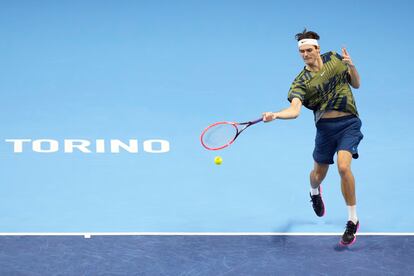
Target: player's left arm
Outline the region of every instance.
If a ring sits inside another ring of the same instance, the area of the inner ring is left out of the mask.
[[[352,60],[349,54],[345,48],[342,48],[342,55],[343,57],[342,62],[343,62],[347,65],[348,69],[348,73],[350,77],[350,84],[353,88],[358,89],[360,86],[360,77],[356,68],[352,61]]]

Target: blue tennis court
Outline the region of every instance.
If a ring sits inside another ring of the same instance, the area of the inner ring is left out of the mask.
[[[352,274],[375,275],[411,275],[414,267],[412,261],[414,240],[413,236],[358,236],[358,242],[352,247],[343,247],[336,245],[338,237],[332,236],[288,236],[250,235],[244,236],[177,235],[173,236],[99,236],[88,239],[77,236],[9,236],[0,238],[0,245],[8,251],[2,250],[0,262],[2,275],[280,275],[348,275]]]
[[[410,53],[413,3],[409,1],[383,2],[373,1],[338,3],[223,1],[49,1],[0,2],[0,126],[0,275],[314,275],[347,275],[352,273],[372,275],[409,275],[412,270],[414,224],[411,176],[414,148],[410,138],[413,134],[411,109],[414,99],[409,83],[411,76]],[[201,146],[200,135],[205,127],[217,121],[245,121],[259,118],[265,111],[277,111],[287,107],[289,86],[304,65],[294,35],[306,28],[320,33],[321,52],[348,50],[361,77],[361,88],[353,90],[361,121],[364,138],[359,146],[359,159],[353,161],[360,228],[356,244],[346,249],[337,245],[347,223],[347,209],[342,196],[337,164],[332,165],[323,184],[326,216],[316,217],[309,200],[309,173],[313,167],[312,155],[316,130],[312,111],[303,108],[298,119],[256,124],[246,131],[229,147],[219,151],[208,151]],[[219,155],[224,162],[216,166],[214,158]]]

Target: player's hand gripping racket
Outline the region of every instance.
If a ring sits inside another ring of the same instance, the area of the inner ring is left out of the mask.
[[[231,145],[241,133],[247,128],[264,120],[261,118],[256,120],[247,122],[240,123],[232,122],[218,122],[211,125],[206,128],[202,133],[200,139],[201,139],[201,143],[206,149],[211,150],[219,150],[227,147]]]

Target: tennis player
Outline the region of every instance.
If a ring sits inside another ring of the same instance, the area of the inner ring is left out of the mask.
[[[305,30],[301,33],[296,34],[299,52],[305,63],[305,67],[294,80],[288,93],[289,107],[278,112],[263,112],[263,122],[269,122],[276,119],[294,119],[299,116],[302,105],[313,111],[316,127],[315,147],[313,153],[314,167],[310,174],[310,195],[313,209],[318,217],[325,215],[325,207],[322,198],[321,184],[327,173],[330,164],[334,164],[333,156],[337,153],[337,165],[341,180],[341,188],[348,210],[348,220],[346,224],[346,229],[340,241],[342,245],[350,245],[354,243],[359,225],[356,209],[355,181],[351,168],[351,160],[358,158],[357,148],[363,136],[361,132],[361,122],[350,85],[356,89],[360,87],[360,78],[356,68],[347,50],[343,47],[341,55],[332,51],[321,54],[318,41],[320,37],[317,33]]]

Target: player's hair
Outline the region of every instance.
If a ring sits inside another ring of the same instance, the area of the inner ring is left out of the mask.
[[[320,37],[319,36],[316,32],[310,31],[309,31],[305,28],[302,33],[298,33],[295,35],[295,39],[298,41],[304,39],[314,39],[319,40]]]

